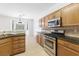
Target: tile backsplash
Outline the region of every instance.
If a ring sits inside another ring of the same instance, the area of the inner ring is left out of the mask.
[[[70,29],[65,29],[65,33],[74,33],[77,34],[75,33],[79,34],[79,26],[75,27],[77,26],[73,27],[68,28]]]

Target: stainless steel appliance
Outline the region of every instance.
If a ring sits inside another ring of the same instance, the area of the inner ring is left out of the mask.
[[[44,36],[45,34],[44,38],[45,36],[44,40],[45,38],[44,50],[51,56],[56,56],[57,54],[57,40],[59,37],[63,37],[64,35],[64,31],[62,30],[56,30],[50,33],[45,33]]]
[[[62,26],[62,20],[60,16],[59,18],[55,18],[53,19],[48,21],[48,27],[58,27]]]
[[[45,43],[44,48],[47,53],[52,56],[53,54],[55,57],[56,53],[56,38],[48,37],[50,36],[45,36]]]

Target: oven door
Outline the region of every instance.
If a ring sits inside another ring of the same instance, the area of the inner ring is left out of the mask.
[[[45,42],[44,48],[46,52],[50,55],[54,55],[55,57],[56,53],[56,43],[55,38],[53,39],[47,38],[46,37]]]

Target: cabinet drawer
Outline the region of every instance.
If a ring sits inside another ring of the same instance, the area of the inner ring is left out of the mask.
[[[16,37],[12,39],[14,40],[12,41],[17,41],[18,39],[18,37]]]
[[[59,39],[58,42],[60,44],[65,45],[65,41],[61,39]]]
[[[70,42],[65,42],[65,46],[78,52],[79,52],[79,45],[74,44]]]
[[[25,40],[23,39],[18,41],[20,42],[18,43],[25,43]]]
[[[13,48],[18,48],[25,47],[25,43],[15,43],[17,44],[13,44]]]
[[[57,51],[58,56],[79,56],[79,53],[71,49],[60,44],[58,44],[58,50],[57,48],[58,52]]]
[[[14,49],[18,49],[19,48],[19,44],[16,44],[11,47]]]
[[[0,44],[1,44],[11,41],[11,39],[9,38],[5,38],[7,39],[2,39],[0,40]]]
[[[24,49],[25,45],[26,44],[22,43],[18,45],[20,46],[18,47],[22,48],[23,47]]]
[[[13,41],[12,44],[18,44],[20,42],[18,41]]]
[[[25,51],[25,49],[24,48],[21,48],[13,50],[13,54],[19,53]]]

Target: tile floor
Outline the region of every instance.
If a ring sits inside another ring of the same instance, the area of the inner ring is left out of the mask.
[[[20,54],[14,55],[17,56],[48,56],[48,55],[40,45],[36,43],[36,42],[33,37],[30,37],[26,39],[26,52]]]

